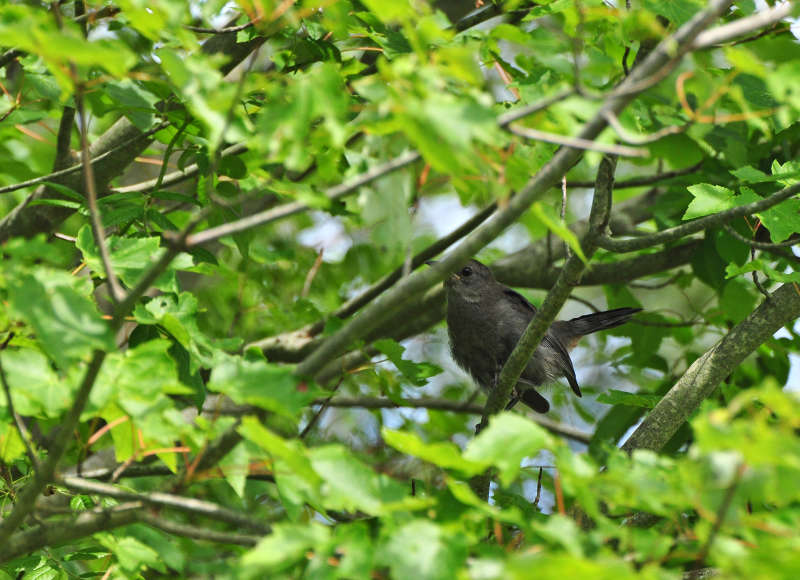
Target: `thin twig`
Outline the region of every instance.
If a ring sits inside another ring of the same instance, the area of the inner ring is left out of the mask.
[[[615,182],[615,190],[639,187],[656,184],[663,181],[697,172],[703,166],[703,160],[687,168],[665,172],[660,172],[653,175],[639,176],[633,177]],[[577,188],[590,188],[594,186],[594,181],[571,181],[570,186]]]
[[[665,281],[653,284],[649,284],[641,283],[633,281],[628,284],[629,286],[645,290],[654,290],[661,289],[674,283],[679,277],[683,275],[683,271],[678,271],[673,275],[666,279]]]
[[[508,130],[514,134],[527,139],[556,144],[575,149],[596,151],[604,153],[617,155],[625,157],[633,157],[644,158],[650,155],[648,150],[640,148],[634,148],[621,145],[606,144],[577,137],[569,137],[541,131],[516,125],[509,125]]]
[[[791,238],[785,241],[775,243],[761,242],[747,238],[734,229],[731,225],[727,223],[723,225],[723,229],[730,235],[739,241],[755,249],[764,250],[770,250],[795,246],[800,242],[797,238]]]
[[[298,439],[304,439],[319,420],[324,412],[329,408],[332,399],[338,390],[343,380],[345,375],[343,374],[331,391],[331,395],[319,402],[320,407],[317,411],[311,418],[308,423],[300,434]]]
[[[86,111],[84,107],[83,86],[79,84],[76,87],[75,101],[80,123],[81,155],[89,211],[92,230],[106,276],[110,295],[115,304],[120,302],[124,296],[124,292],[115,274],[106,242],[105,232],[97,203],[97,193],[93,165],[91,161],[88,138],[88,125]]]
[[[617,134],[621,140],[634,145],[646,145],[657,141],[666,136],[683,133],[691,126],[691,122],[681,125],[668,126],[648,135],[634,135],[625,128],[613,112],[607,111],[605,114],[606,119],[611,127]]]
[[[49,173],[49,174],[11,185],[0,187],[0,194],[8,193],[62,177],[81,171],[83,168],[83,163],[79,163],[63,169]],[[91,163],[95,164],[111,156],[118,151],[154,134],[169,126],[171,122],[165,121],[143,133],[138,134],[134,137],[91,159]]]
[[[205,230],[189,237],[185,241],[186,248],[199,245],[281,219],[309,209],[306,204],[299,202],[293,202],[278,207],[263,211],[223,225]],[[348,182],[327,189],[324,194],[330,201],[334,201],[353,192],[362,186],[414,162],[422,156],[417,152],[407,152],[387,162],[377,166]]]
[[[165,518],[161,515],[156,515],[146,512],[142,512],[139,517],[140,521],[170,534],[210,542],[248,546],[254,546],[260,541],[261,537],[257,536],[233,533],[220,532],[203,527],[203,528],[173,521]]]
[[[308,295],[314,279],[322,264],[323,258],[323,249],[320,249],[316,258],[312,266],[307,273],[301,292],[301,297],[305,299]]]
[[[760,212],[791,198],[800,193],[800,183],[787,187],[768,197],[755,202],[739,206],[696,219],[690,222],[651,234],[644,235],[631,239],[618,240],[602,234],[598,240],[598,246],[610,251],[621,253],[635,251],[663,243],[670,242],[706,229],[722,225],[735,218]]]
[[[542,485],[543,467],[540,466],[539,468],[537,480],[537,488],[536,495],[532,503],[533,506],[538,507],[541,496]]]
[[[254,20],[241,25],[222,28],[218,29],[201,27],[189,25],[184,25],[184,28],[193,32],[204,34],[227,34],[239,32],[253,27],[258,20],[254,18]]]
[[[517,108],[498,117],[497,122],[499,127],[504,128],[516,121],[532,115],[572,96],[576,94],[575,89],[568,89],[549,97],[531,104]]]
[[[12,417],[19,436],[23,443],[28,457],[34,469],[38,469],[39,462],[29,441],[29,435],[24,425],[22,418],[15,410],[12,398],[11,391],[2,362],[2,357],[0,357],[0,380],[2,383],[9,413]],[[10,333],[12,337],[14,333]]]
[[[733,478],[717,511],[716,517],[707,539],[698,554],[696,560],[697,566],[702,566],[714,541],[720,530],[723,524],[728,511],[734,498],[737,487],[746,469],[746,464],[740,464],[735,471]]]
[[[168,187],[182,182],[192,178],[198,174],[200,170],[199,165],[195,163],[185,167],[183,170],[177,170],[163,176],[159,183],[159,178],[155,178],[130,185],[111,188],[111,191],[119,193],[146,192],[156,189],[158,187]],[[244,153],[248,150],[247,146],[243,144],[235,144],[222,150],[221,154],[221,158]]]
[[[161,188],[163,184],[171,155],[180,137],[192,121],[191,117],[188,113],[183,123],[176,131],[175,135],[171,138],[164,151],[162,164],[157,177],[153,185],[152,189],[157,190]]]
[[[354,398],[338,397],[331,399],[328,403],[328,407],[349,408],[382,409],[399,408],[417,408],[480,415],[484,409],[483,405],[440,399],[432,399],[428,398],[395,400],[369,397],[360,397]],[[573,440],[586,444],[590,442],[592,435],[571,426],[548,419],[540,415],[533,415],[532,419],[543,427],[552,432]],[[327,399],[323,399],[313,402],[317,404],[323,404]]]

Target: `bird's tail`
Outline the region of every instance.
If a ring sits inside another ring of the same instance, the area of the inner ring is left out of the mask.
[[[522,383],[518,383],[515,393],[505,410],[509,410],[515,406],[517,402],[521,401],[536,412],[541,413],[547,413],[550,407],[549,403],[545,398],[532,388],[526,387]]]
[[[635,314],[641,311],[641,308],[634,308],[626,307],[612,310],[588,314],[566,321],[558,321],[554,323],[552,328],[562,340],[566,339],[565,343],[569,344],[582,336],[599,331],[610,329],[625,323]]]

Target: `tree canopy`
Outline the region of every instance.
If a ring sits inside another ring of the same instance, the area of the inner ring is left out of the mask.
[[[800,407],[798,403],[800,184],[800,47],[791,29],[794,3],[560,0],[538,2],[306,1],[5,1],[0,19],[0,578],[122,577],[453,578],[595,578],[800,577]],[[539,309],[488,397],[454,366],[445,346],[443,279],[474,255],[489,264],[498,280],[523,292]],[[515,380],[553,320],[616,307],[642,307],[635,321],[585,340],[573,355],[585,396],[578,400],[564,384],[541,390],[553,408],[546,416],[507,406]]]

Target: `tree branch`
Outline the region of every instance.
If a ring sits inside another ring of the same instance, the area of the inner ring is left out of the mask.
[[[139,521],[161,530],[167,533],[199,540],[211,542],[248,546],[254,546],[262,539],[258,536],[221,532],[180,523],[165,518],[161,515],[155,515],[145,512],[140,515]]]
[[[189,237],[185,243],[187,247],[197,246],[220,238],[247,230],[307,210],[309,206],[300,202],[293,202],[278,207],[269,209],[223,225],[205,230]],[[421,158],[419,152],[407,152],[383,164],[376,166],[354,179],[342,184],[327,189],[324,194],[330,201],[336,200],[354,191],[364,185],[412,163]]]
[[[55,521],[49,520],[45,523],[15,534],[3,542],[3,548],[0,552],[0,563],[9,561],[20,556],[32,553],[42,548],[75,541],[101,531],[108,531],[137,521],[143,505],[138,502],[130,502],[107,509],[97,508],[82,513],[74,517]]]
[[[693,49],[702,49],[712,47],[721,43],[728,42],[775,23],[791,15],[795,7],[794,2],[782,2],[758,11],[750,16],[737,20],[703,32],[697,36],[692,46]]]
[[[123,300],[124,292],[115,274],[106,242],[105,232],[97,203],[97,196],[96,183],[89,149],[88,132],[88,126],[84,106],[83,87],[79,84],[76,88],[75,101],[80,123],[81,157],[88,206],[92,231],[105,272],[111,298],[115,304]]]
[[[648,175],[633,177],[615,182],[615,190],[639,187],[651,185],[674,178],[690,174],[699,170],[703,164],[703,160],[687,168],[659,173],[652,175]],[[575,188],[590,188],[594,186],[594,181],[568,181],[569,186]]]
[[[200,170],[199,165],[195,163],[185,167],[183,170],[177,170],[168,174],[160,175],[156,178],[144,181],[131,185],[112,188],[112,191],[118,193],[147,192],[159,188],[172,186],[192,178],[198,174]],[[222,150],[220,157],[223,158],[244,153],[248,150],[247,146],[243,144],[235,144]],[[169,158],[165,157],[165,167],[167,159]]]
[[[83,162],[82,162],[52,172],[46,175],[35,178],[22,182],[6,186],[0,187],[0,194],[8,193],[50,181],[60,182],[61,178],[83,171]],[[131,146],[144,137],[149,137],[161,130],[169,126],[169,122],[161,122],[147,131],[134,136],[129,139],[115,143],[111,148],[100,153],[94,153],[91,159],[92,164],[97,164],[102,161],[106,161],[115,154]]]
[[[641,158],[650,156],[648,149],[636,148],[620,145],[607,144],[575,137],[564,136],[519,126],[511,125],[507,128],[511,133],[526,139],[561,145],[567,147],[578,149],[595,151],[610,154],[628,157],[636,157]]]
[[[649,414],[621,448],[629,453],[637,449],[660,450],[670,439],[685,421],[716,388],[745,358],[782,327],[791,323],[800,316],[800,293],[794,284],[784,284],[743,321],[734,328],[702,356],[696,360]]]
[[[787,187],[764,199],[699,218],[687,223],[654,233],[631,239],[619,240],[603,235],[598,240],[598,246],[613,252],[631,252],[663,243],[670,242],[712,227],[720,226],[735,218],[760,212],[776,205],[800,193],[800,183]]]
[[[270,527],[242,513],[228,509],[211,502],[164,493],[158,492],[139,493],[128,491],[113,485],[70,476],[63,476],[56,482],[72,490],[80,493],[101,495],[118,499],[134,501],[149,505],[170,508],[193,515],[200,515],[251,529],[264,534],[269,533]]]

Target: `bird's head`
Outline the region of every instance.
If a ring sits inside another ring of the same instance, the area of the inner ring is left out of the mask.
[[[474,303],[491,297],[493,289],[498,285],[490,269],[479,261],[472,259],[446,279],[444,283],[449,299],[458,298],[467,302]]]

